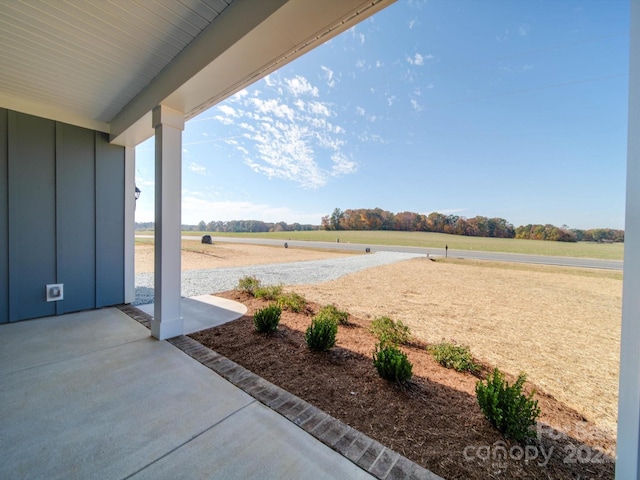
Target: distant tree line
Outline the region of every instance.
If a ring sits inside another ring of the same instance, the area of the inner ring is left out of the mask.
[[[135,230],[138,231],[151,231],[155,230],[155,222],[135,222]]]
[[[515,238],[515,230],[513,225],[503,218],[491,218],[480,216],[469,218],[453,215],[446,215],[436,212],[426,215],[413,212],[406,212],[394,213],[377,208],[373,209],[348,209],[343,211],[336,207],[332,214],[321,218],[321,228],[327,230],[382,230],[432,232],[444,233],[469,236],[507,238]]]
[[[530,225],[520,226],[516,228],[516,234],[515,238],[523,239],[544,240],[572,242],[582,241],[606,243],[624,242],[624,230],[608,229],[591,229],[587,230],[577,229],[571,229],[566,226],[559,227],[552,225],[528,224]]]
[[[597,228],[599,229],[590,229],[586,230],[576,229],[571,230],[576,237],[576,241],[599,242],[624,242],[625,233],[624,230],[614,229],[609,229],[605,228],[603,229]]]
[[[502,218],[490,218],[482,216],[467,218],[455,215],[445,215],[437,212],[433,212],[427,215],[410,212],[393,213],[379,208],[371,209],[352,209],[342,210],[337,207],[331,214],[321,218],[321,228],[325,230],[383,230],[429,232],[433,232],[469,236],[503,238],[514,238],[571,242],[583,241],[594,242],[624,242],[624,231],[612,229],[591,229],[587,230],[571,229],[565,225],[559,227],[548,224],[544,225],[532,224],[515,228],[511,223]]]
[[[470,218],[433,212],[427,215],[410,212],[393,213],[379,208],[371,209],[352,209],[342,210],[337,208],[329,215],[322,217],[320,226],[308,224],[277,222],[267,222],[256,220],[211,221],[207,224],[203,220],[197,225],[181,225],[184,231],[253,233],[264,232],[327,230],[382,230],[428,232],[434,232],[468,236],[576,242],[580,241],[605,243],[624,242],[624,230],[603,228],[583,230],[579,229],[572,229],[565,225],[559,227],[549,224],[528,224],[516,228],[505,219],[480,216]],[[155,226],[154,222],[136,222],[136,230],[154,230]]]
[[[181,225],[182,231],[218,232],[231,232],[246,233],[269,232],[292,231],[303,231],[318,230],[319,226],[295,223],[289,225],[285,222],[265,222],[257,220],[235,220],[231,221],[212,221],[208,223],[200,221],[198,225]],[[138,230],[153,231],[155,228],[155,222],[136,222],[135,229]]]
[[[193,230],[205,232],[226,232],[247,233],[270,232],[295,231],[303,231],[318,230],[320,227],[307,224],[302,224],[298,223],[288,224],[284,221],[278,222],[267,222],[256,220],[233,220],[231,221],[211,221],[207,223],[200,221],[198,225],[193,227]]]

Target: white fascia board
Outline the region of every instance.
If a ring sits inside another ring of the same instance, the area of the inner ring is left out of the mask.
[[[161,104],[184,113],[187,120],[310,50],[395,2],[394,0],[266,0],[237,0],[226,10],[131,102],[111,122],[111,141],[116,144],[134,146],[153,135],[149,113],[155,106]]]
[[[89,118],[59,107],[28,99],[0,93],[0,107],[18,112],[64,123],[92,130],[106,133],[110,133],[110,124]]]

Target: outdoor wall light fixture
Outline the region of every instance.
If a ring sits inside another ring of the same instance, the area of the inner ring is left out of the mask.
[[[140,198],[141,191],[136,185],[135,188],[135,200],[138,200],[139,196]]]

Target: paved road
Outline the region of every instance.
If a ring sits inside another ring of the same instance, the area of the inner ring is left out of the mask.
[[[583,258],[563,257],[507,253],[461,250],[448,249],[448,256],[454,258],[499,261],[548,265],[608,269],[622,271],[623,267],[623,262],[619,260],[606,260]],[[368,247],[372,252],[379,251],[419,254],[428,254],[432,256],[445,256],[445,250],[436,248],[372,245],[348,243],[286,240],[289,246],[325,249],[348,250],[364,251]],[[259,238],[212,237],[213,242],[247,243],[263,245],[282,245],[286,242],[282,240]],[[183,236],[182,239],[200,241],[201,236]]]

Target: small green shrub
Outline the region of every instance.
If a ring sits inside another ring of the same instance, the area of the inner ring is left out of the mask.
[[[255,291],[261,287],[261,281],[254,276],[246,276],[239,279],[237,288],[242,291],[246,292],[252,295],[255,295]]]
[[[469,347],[457,344],[454,342],[442,342],[428,348],[428,350],[432,355],[436,361],[446,368],[454,369],[460,372],[464,371],[473,372],[478,371],[479,367],[473,360]]]
[[[371,331],[377,338],[381,344],[397,345],[409,343],[410,338],[409,327],[401,321],[395,321],[388,317],[384,316],[373,319],[371,326]]]
[[[281,315],[281,308],[274,304],[268,306],[258,310],[254,315],[254,325],[257,332],[264,333],[271,333],[276,331]]]
[[[313,318],[311,324],[307,329],[305,333],[305,341],[310,349],[320,351],[327,351],[335,345],[338,326],[337,322],[331,318],[317,315],[317,316]]]
[[[537,418],[540,413],[537,400],[533,400],[533,392],[528,396],[522,393],[522,388],[527,377],[523,372],[512,386],[505,381],[503,374],[496,368],[487,378],[486,383],[478,381],[476,385],[476,393],[479,405],[485,416],[494,427],[507,437],[521,442],[530,439],[536,435],[535,427]]]
[[[302,296],[294,292],[287,293],[282,293],[277,299],[277,304],[283,309],[288,310],[292,312],[299,313],[303,311],[306,307],[307,303],[306,299]]]
[[[277,301],[282,294],[283,288],[281,285],[272,285],[270,286],[259,286],[254,292],[254,296],[257,298],[261,298],[270,301]]]
[[[349,312],[339,310],[334,304],[329,304],[324,306],[319,310],[318,315],[323,316],[334,319],[338,323],[344,325],[348,325]]]
[[[402,383],[408,381],[412,375],[412,365],[405,354],[393,345],[382,342],[377,345],[373,355],[373,359],[374,365],[381,377],[387,380]]]

